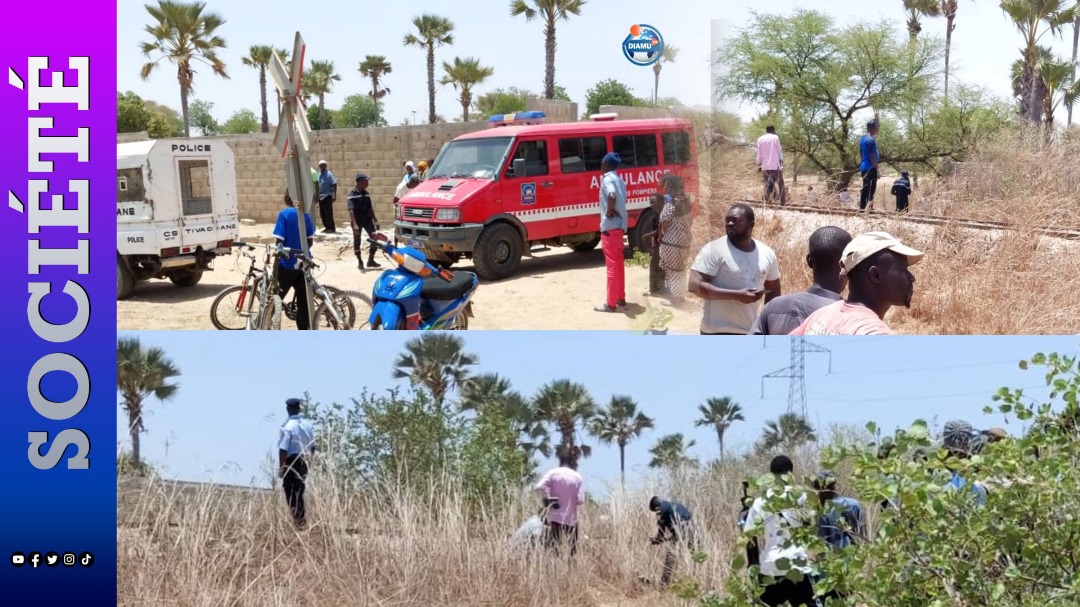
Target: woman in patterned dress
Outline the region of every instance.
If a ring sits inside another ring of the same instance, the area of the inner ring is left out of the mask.
[[[689,269],[691,264],[692,220],[690,204],[683,189],[683,179],[671,174],[665,174],[661,180],[664,191],[670,198],[661,212],[658,232],[660,259],[660,266],[665,276],[665,290],[672,304],[677,305],[683,301],[688,290]]]

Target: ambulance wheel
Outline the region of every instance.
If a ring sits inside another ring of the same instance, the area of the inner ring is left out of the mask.
[[[520,263],[523,251],[523,244],[519,233],[515,227],[505,223],[491,224],[483,230],[478,239],[473,254],[473,260],[478,275],[487,280],[498,280],[506,278],[512,275]]]
[[[133,275],[121,259],[117,256],[117,300],[121,300],[130,296],[134,289],[135,285],[135,280]]]
[[[193,287],[199,283],[203,274],[203,270],[181,270],[170,274],[169,279],[176,287],[187,288]]]
[[[577,244],[572,247],[573,251],[581,253],[585,253],[589,252],[593,250],[599,245],[601,241],[600,237],[598,237],[586,242]]]

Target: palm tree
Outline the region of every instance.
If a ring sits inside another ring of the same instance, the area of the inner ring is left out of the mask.
[[[533,411],[536,420],[551,423],[560,436],[560,440],[555,449],[556,457],[570,459],[575,465],[579,458],[591,456],[591,446],[578,442],[578,427],[594,416],[596,412],[596,404],[584,385],[565,379],[553,380],[542,386],[533,399]]]
[[[671,471],[676,471],[686,465],[695,464],[697,460],[688,456],[687,451],[697,443],[693,439],[686,443],[683,434],[678,433],[664,436],[657,440],[649,451],[652,457],[648,465],[653,468],[665,468]]]
[[[136,471],[141,467],[140,435],[145,429],[143,418],[147,399],[153,397],[163,403],[174,396],[178,390],[177,383],[169,383],[170,379],[180,376],[180,371],[160,347],[143,348],[138,338],[119,338],[117,344],[117,390],[122,398],[121,404],[128,417],[128,427],[132,443],[132,461]]]
[[[389,88],[380,86],[383,76],[392,73],[392,66],[385,56],[371,55],[366,55],[364,61],[360,62],[358,70],[362,76],[371,80],[372,84],[372,90],[369,94],[378,107],[379,100],[391,92]]]
[[[745,421],[741,406],[728,397],[721,397],[717,398],[709,398],[704,405],[699,405],[698,409],[702,416],[695,421],[695,427],[709,426],[713,427],[717,435],[720,451],[720,459],[724,459],[724,435],[729,427],[738,421]]]
[[[1057,109],[1063,105],[1067,108],[1071,108],[1080,89],[1080,83],[1073,82],[1073,73],[1076,65],[1072,62],[1054,57],[1049,49],[1040,47],[1040,59],[1037,64],[1042,89],[1045,93],[1043,112],[1045,116],[1046,134],[1048,138],[1053,135],[1055,115]]]
[[[546,457],[551,456],[550,435],[543,422],[535,419],[529,401],[518,392],[512,389],[510,381],[496,374],[485,374],[474,377],[461,388],[460,410],[478,412],[495,408],[498,413],[513,424],[518,435],[516,447],[522,451],[530,461],[537,453]]]
[[[146,10],[157,23],[146,26],[145,31],[152,37],[152,41],[140,43],[140,50],[149,61],[156,52],[160,56],[144,64],[139,74],[144,81],[149,79],[155,67],[164,59],[176,65],[181,97],[181,109],[186,137],[190,137],[190,129],[188,109],[188,99],[193,90],[194,71],[193,64],[198,61],[208,64],[213,72],[225,79],[229,79],[225,64],[217,55],[217,50],[226,48],[226,41],[214,33],[226,21],[216,13],[204,13],[205,3],[200,2],[186,3],[169,0],[158,0],[158,6],[145,5]]]
[[[1073,24],[1073,34],[1072,61],[1074,66],[1072,78],[1074,82],[1080,81],[1077,70],[1078,60],[1078,52],[1080,52],[1080,10],[1079,8]],[[1073,104],[1068,105],[1067,127],[1072,127]],[[1078,7],[1080,7],[1080,0],[1078,0]]]
[[[956,27],[955,22],[959,4],[958,0],[941,0],[941,14],[946,18],[946,31],[945,48],[944,65],[945,69],[944,80],[944,94],[946,101],[948,99],[951,49],[952,34]]]
[[[407,379],[415,386],[421,386],[428,390],[437,408],[442,412],[447,394],[454,389],[462,390],[471,382],[470,368],[478,364],[477,356],[463,351],[463,339],[446,333],[431,333],[421,337],[412,339],[405,344],[405,352],[399,355],[394,364],[393,375],[394,379]]]
[[[426,49],[427,53],[427,65],[429,108],[429,123],[434,124],[437,119],[435,108],[435,48],[444,44],[449,45],[453,44],[452,32],[455,26],[449,19],[431,14],[424,14],[413,19],[412,23],[417,30],[418,36],[411,33],[404,35],[403,42],[404,46],[414,46]]]
[[[334,82],[341,80],[341,76],[336,73],[333,61],[317,61],[313,60],[310,68],[305,75],[304,79],[306,86],[307,94],[318,97],[319,123],[315,128],[320,130],[326,128],[325,95],[332,92]]]
[[[660,58],[652,67],[654,74],[654,97],[653,101],[654,105],[658,103],[658,95],[659,79],[662,68],[662,64],[667,63],[674,63],[679,49],[672,45],[665,44]]]
[[[1032,123],[1041,123],[1045,104],[1045,92],[1040,85],[1040,79],[1036,65],[1039,57],[1038,48],[1041,38],[1048,32],[1055,35],[1060,34],[1063,28],[1076,20],[1079,6],[1066,7],[1066,3],[1074,0],[1001,0],[1000,6],[1003,11],[1014,23],[1017,29],[1024,38],[1023,55],[1024,66],[1021,93],[1021,114]]]
[[[817,441],[817,437],[814,430],[808,421],[800,415],[793,413],[784,413],[777,420],[766,423],[761,440],[761,446],[767,450],[778,448],[790,451],[805,443]]]
[[[526,0],[512,0],[510,7],[512,16],[524,15],[528,23],[539,16],[543,19],[544,25],[545,47],[545,66],[544,99],[554,99],[555,91],[555,61],[556,39],[556,22],[560,19],[568,21],[571,15],[579,16],[585,0],[532,0],[531,4]]]
[[[439,84],[451,84],[456,90],[460,89],[459,99],[463,109],[463,121],[468,122],[469,108],[472,102],[472,87],[483,82],[495,72],[493,68],[480,66],[479,59],[454,57],[454,64],[443,62],[443,68],[446,74]]]
[[[1053,136],[1056,113],[1059,107],[1063,106],[1070,112],[1075,102],[1080,86],[1073,78],[1075,67],[1073,62],[1055,57],[1050,49],[1040,45],[1036,52],[1035,69],[1036,73],[1035,90],[1035,99],[1041,99],[1041,113],[1045,130],[1045,138],[1049,142]],[[1013,63],[1013,90],[1015,95],[1019,87],[1022,91],[1024,61],[1020,60]]]
[[[243,64],[257,69],[259,74],[260,100],[262,115],[261,132],[269,133],[269,120],[267,96],[267,70],[272,58],[275,49],[267,45],[252,45],[249,50],[249,55],[241,59]],[[288,53],[281,49],[276,49],[283,62]]]
[[[921,21],[923,17],[937,17],[941,15],[942,7],[939,0],[903,0],[903,5],[904,9],[907,13],[907,27],[910,39],[914,43],[922,29]]]
[[[654,428],[654,420],[638,410],[635,402],[630,396],[613,396],[607,408],[599,411],[588,423],[588,432],[605,444],[615,444],[619,447],[620,459],[620,470],[623,488],[625,488],[625,448],[630,441],[640,436],[643,431]]]

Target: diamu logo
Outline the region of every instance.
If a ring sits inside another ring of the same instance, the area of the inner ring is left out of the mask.
[[[632,63],[639,66],[649,66],[659,61],[664,49],[663,37],[655,27],[647,24],[635,24],[630,27],[630,32],[621,45],[625,57]]]

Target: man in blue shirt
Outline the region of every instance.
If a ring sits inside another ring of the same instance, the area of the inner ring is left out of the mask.
[[[862,508],[859,502],[853,498],[842,496],[836,491],[836,480],[830,472],[821,472],[813,481],[813,488],[817,491],[822,509],[818,522],[818,534],[832,549],[842,549],[855,543],[866,535],[865,522]]]
[[[909,198],[912,193],[912,189],[909,171],[905,170],[901,172],[901,177],[894,181],[891,190],[892,195],[896,198],[896,210],[898,213],[907,212],[909,202]]]
[[[659,587],[666,587],[670,584],[675,568],[677,554],[676,550],[682,547],[693,549],[694,541],[690,525],[691,519],[691,513],[683,504],[653,496],[649,503],[649,509],[657,515],[657,534],[649,540],[653,546],[667,542],[669,546],[665,559]]]
[[[987,433],[977,431],[966,420],[951,420],[944,425],[942,439],[942,447],[947,451],[950,458],[967,459],[980,452],[990,442]],[[987,497],[986,487],[978,481],[971,482],[964,478],[947,460],[946,467],[951,473],[950,481],[945,484],[945,489],[956,490],[969,489],[975,496],[976,505],[984,505]]]
[[[866,537],[866,526],[862,508],[859,502],[853,498],[842,496],[836,491],[836,480],[832,472],[820,472],[813,480],[812,487],[817,491],[821,508],[817,525],[817,535],[825,541],[832,550],[839,550],[851,545]],[[821,597],[822,602],[827,604],[829,599],[843,599],[847,593],[835,588]]]
[[[324,228],[323,232],[332,234],[336,233],[336,229],[333,212],[333,203],[336,199],[337,186],[337,182],[332,172],[328,171],[326,160],[319,160],[318,193],[320,215]]]
[[[625,275],[624,238],[628,225],[626,194],[626,184],[616,171],[622,159],[616,152],[609,152],[603,157],[600,168],[601,174],[599,193],[601,244],[604,255],[607,275],[606,287],[606,301],[593,309],[599,312],[616,312],[619,306],[626,306],[625,283]]]
[[[280,259],[276,269],[281,297],[285,298],[291,288],[295,288],[298,311],[296,321],[298,330],[309,330],[310,323],[304,273],[296,268],[296,258],[291,256]],[[279,212],[273,234],[279,244],[290,249],[301,250],[301,244],[299,233],[299,213],[286,189],[284,196],[285,208]],[[304,214],[309,251],[312,245],[315,228],[309,215]]]
[[[306,525],[306,515],[304,497],[308,467],[306,456],[314,452],[314,429],[311,421],[300,418],[301,400],[294,398],[286,400],[288,419],[280,430],[278,442],[279,464],[278,474],[281,479],[287,503],[293,516],[294,523],[299,529]]]
[[[861,157],[860,170],[862,178],[862,186],[859,205],[861,210],[865,210],[868,203],[872,203],[876,191],[878,176],[878,163],[879,159],[876,138],[879,128],[878,122],[872,120],[867,125],[867,133],[860,139],[860,153]]]

